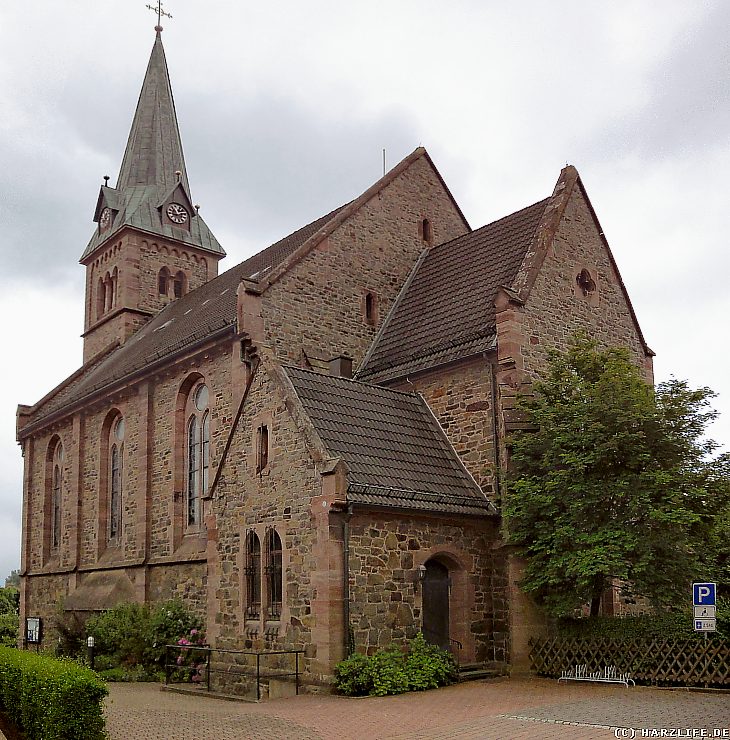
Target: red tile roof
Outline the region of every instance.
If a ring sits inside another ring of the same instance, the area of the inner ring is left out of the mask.
[[[515,278],[534,236],[549,199],[545,199],[486,226],[431,249],[417,266],[406,287],[396,302],[357,375],[359,379],[379,381],[393,379],[490,349],[495,337],[495,297],[500,286],[509,286]]]

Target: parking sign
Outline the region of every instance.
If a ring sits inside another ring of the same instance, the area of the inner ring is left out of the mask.
[[[693,606],[712,606],[716,605],[716,583],[693,583]]]

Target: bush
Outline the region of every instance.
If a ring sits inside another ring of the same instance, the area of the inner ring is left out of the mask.
[[[108,693],[106,686],[94,672],[72,661],[60,660],[16,649],[0,647],[0,705],[11,721],[24,732],[28,740],[101,740],[107,737],[102,710],[102,700]]]
[[[6,613],[0,615],[0,646],[12,647],[16,647],[18,642],[19,619],[18,614]]]
[[[434,688],[452,683],[456,678],[457,670],[452,656],[438,647],[426,643],[420,632],[410,643],[408,651],[404,653],[397,648],[382,650],[369,657],[356,653],[338,664],[335,669],[335,686],[338,692],[352,696],[376,695],[380,696]]]
[[[88,620],[84,631],[95,638],[95,648],[97,659],[105,670],[120,666],[127,667],[142,666],[147,674],[154,674],[165,666],[165,644],[176,644],[181,636],[199,633],[202,621],[187,609],[180,601],[174,600],[162,604],[151,610],[148,606],[132,603],[121,604]]]
[[[557,621],[557,635],[561,637],[600,638],[608,638],[616,640],[651,639],[704,639],[704,635],[693,630],[693,614],[690,607],[684,610],[660,612],[635,616],[611,617],[563,618]],[[730,640],[730,600],[726,598],[718,599],[717,612],[717,636]]]

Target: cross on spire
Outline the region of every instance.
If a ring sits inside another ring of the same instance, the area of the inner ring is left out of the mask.
[[[161,23],[161,17],[167,17],[172,19],[172,15],[164,10],[163,11],[162,4],[162,0],[157,0],[157,4],[156,7],[149,4],[145,6],[157,14],[158,21],[155,29],[158,33],[162,30]]]

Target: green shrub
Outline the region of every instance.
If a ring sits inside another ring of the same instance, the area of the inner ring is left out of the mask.
[[[633,616],[612,617],[606,616],[579,618],[563,618],[557,622],[557,635],[561,637],[604,638],[619,640],[648,639],[704,639],[703,635],[694,631],[692,609],[690,605],[686,609]],[[730,599],[724,598],[718,600],[717,613],[717,636],[730,640]]]
[[[107,737],[102,710],[102,701],[108,692],[106,686],[94,672],[70,660],[60,660],[33,653],[10,648],[0,647],[0,705],[10,720],[24,732],[28,740],[101,740]]]
[[[152,610],[147,606],[134,603],[124,603],[89,619],[85,626],[85,633],[94,637],[97,665],[103,666],[105,670],[119,666],[125,667],[142,666],[149,675],[164,667],[165,657],[165,645],[178,643],[179,638],[201,633],[201,620],[176,599],[159,605]]]
[[[18,641],[19,619],[18,614],[6,613],[0,615],[0,646],[13,647],[17,646]]]
[[[376,695],[380,696],[434,688],[452,683],[456,677],[456,666],[451,655],[437,647],[426,643],[420,632],[410,643],[408,651],[404,652],[397,648],[382,650],[369,657],[356,653],[338,664],[335,669],[335,687],[341,693],[352,696]]]
[[[145,653],[145,665],[149,667],[157,666],[164,667],[165,657],[165,645],[177,644],[181,637],[188,638],[191,642],[202,643],[201,635],[202,621],[178,600],[173,600],[160,605],[151,614],[149,623],[148,646]]]

